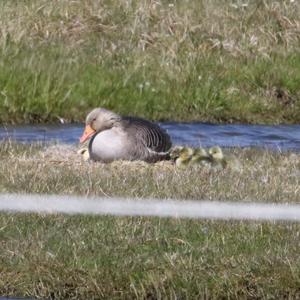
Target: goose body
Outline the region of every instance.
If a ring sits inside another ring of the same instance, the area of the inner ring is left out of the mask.
[[[106,162],[110,162],[114,160],[142,160],[148,162],[154,162],[169,158],[169,151],[171,147],[171,141],[169,135],[161,128],[156,124],[141,118],[129,117],[123,117],[111,111],[101,108],[96,108],[86,117],[86,126],[85,131],[80,141],[83,143],[90,138],[88,147],[91,160]]]

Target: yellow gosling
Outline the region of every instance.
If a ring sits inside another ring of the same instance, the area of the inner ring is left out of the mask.
[[[221,169],[222,168],[228,168],[235,171],[240,171],[242,170],[242,166],[240,162],[236,157],[232,155],[228,155],[225,157],[220,147],[219,146],[215,146],[209,149],[209,153],[212,159],[212,165],[213,167]]]
[[[194,152],[194,153],[191,159],[191,165],[199,165],[209,166],[211,162],[211,158],[210,156],[204,148],[197,148]]]
[[[170,156],[171,160],[175,161],[180,155],[180,153],[184,147],[182,146],[177,146],[173,147],[170,151]]]
[[[84,148],[79,149],[77,153],[81,155],[82,155],[82,157],[84,161],[88,161],[90,158],[89,152],[88,148],[84,147]]]
[[[217,169],[222,169],[226,167],[227,166],[227,162],[226,161],[223,153],[221,148],[218,146],[214,146],[209,149],[209,151],[208,151],[212,161],[212,167],[216,168]]]
[[[183,168],[187,166],[188,166],[194,152],[194,149],[188,147],[183,147],[179,153],[179,156],[175,161],[176,166],[179,167]]]
[[[209,155],[215,160],[223,160],[224,158],[224,156],[222,150],[219,146],[213,146],[215,147],[211,147],[208,152],[209,152]]]

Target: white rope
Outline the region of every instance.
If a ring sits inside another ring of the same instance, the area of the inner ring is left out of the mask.
[[[113,215],[116,216],[147,216],[206,219],[221,219],[225,220],[229,219],[242,220],[266,220],[273,221],[277,220],[300,221],[300,204],[251,203],[231,202],[175,200],[109,198],[91,198],[75,196],[59,195],[14,194],[0,194],[0,211],[5,212],[12,212],[54,214],[58,213],[69,214]]]

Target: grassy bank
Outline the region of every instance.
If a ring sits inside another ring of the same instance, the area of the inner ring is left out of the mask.
[[[294,153],[276,153],[259,150],[231,150],[229,154],[235,156],[241,165],[238,169],[229,167],[223,170],[198,166],[183,169],[177,168],[169,161],[153,164],[149,164],[142,162],[115,162],[107,164],[84,162],[74,146],[54,145],[46,149],[42,146],[33,146],[5,143],[1,143],[0,154],[0,191],[7,192],[75,194],[93,196],[149,197],[183,199],[202,199],[248,201],[254,200],[268,202],[279,202],[283,201],[294,202],[299,201],[298,195],[299,175],[299,155]]]
[[[223,298],[236,299],[265,299],[282,298],[293,299],[299,297],[300,272],[299,247],[299,224],[280,222],[225,222],[151,218],[60,216],[0,214],[0,295],[17,295],[56,299],[167,299]],[[239,170],[227,168],[223,170],[208,169],[202,167],[179,169],[169,163],[150,165],[139,163],[120,163],[104,164],[83,162],[72,146],[55,145],[45,149],[41,146],[28,146],[5,143],[0,145],[0,192],[18,192],[51,193],[109,196],[176,198],[277,202],[298,202],[299,176],[299,155],[287,153],[283,154],[253,150],[230,150],[242,162]]]
[[[252,1],[244,5],[239,1],[181,1],[174,3],[162,1],[151,2],[147,1],[46,1],[42,0],[20,1],[3,0],[0,4],[0,115],[1,123],[54,122],[63,117],[66,121],[83,121],[86,114],[92,107],[103,106],[125,114],[137,115],[159,120],[266,123],[300,123],[299,78],[300,56],[299,50],[300,6],[299,1]]]

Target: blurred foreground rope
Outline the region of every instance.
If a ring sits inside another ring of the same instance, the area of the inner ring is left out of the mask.
[[[236,220],[251,220],[272,221],[283,220],[300,222],[300,204],[282,204],[249,202],[245,203],[237,202],[176,200],[168,199],[164,200],[154,199],[102,198],[90,198],[82,196],[53,195],[31,194],[0,194],[0,211],[5,212],[16,212],[31,213],[54,214],[60,213],[65,214],[116,215],[117,216],[146,216],[205,219]]]

